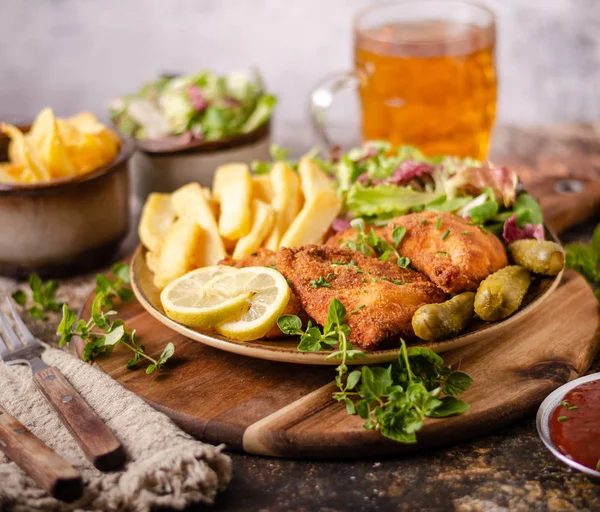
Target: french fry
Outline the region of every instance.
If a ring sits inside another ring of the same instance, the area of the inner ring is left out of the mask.
[[[257,199],[269,204],[273,202],[274,195],[273,184],[272,186],[270,175],[266,174],[262,175],[257,175],[252,177],[252,190],[253,198]]]
[[[202,229],[197,223],[186,218],[179,218],[169,229],[161,249],[154,278],[155,285],[160,289],[164,288],[167,284],[188,272],[193,268],[196,257],[196,253],[201,246],[201,237],[203,233]]]
[[[280,247],[293,247],[317,243],[321,243],[322,239],[332,222],[340,212],[343,204],[335,192],[332,188],[331,190],[322,190],[313,195],[305,204],[303,208],[292,223],[281,240]]]
[[[205,198],[210,207],[212,212],[215,219],[218,219],[220,210],[218,202],[214,199],[210,187],[203,187],[202,190]]]
[[[260,247],[264,240],[271,232],[275,219],[275,213],[273,208],[268,204],[255,198],[252,202],[252,226],[250,232],[244,237],[239,240],[236,245],[233,254],[233,259],[238,259],[250,254]]]
[[[146,264],[150,271],[151,271],[155,274],[157,270],[159,265],[160,257],[160,252],[148,251],[146,253]]]
[[[138,229],[139,237],[143,245],[151,251],[158,252],[169,229],[175,221],[176,213],[170,194],[152,193],[148,197],[144,205]]]
[[[321,190],[332,190],[335,188],[334,183],[320,167],[311,159],[307,157],[303,157],[299,162],[298,173],[300,177],[301,186],[304,197],[307,202]]]
[[[180,217],[188,219],[198,224],[204,232],[202,249],[198,254],[196,263],[198,267],[214,265],[226,256],[225,248],[219,234],[217,223],[209,205],[205,198],[202,188],[198,183],[190,183],[175,191],[172,195],[172,202],[177,213]]]
[[[272,205],[276,211],[276,219],[273,229],[266,242],[266,248],[273,250],[278,250],[282,237],[300,210],[301,202],[301,198],[299,193],[300,185],[300,181],[298,175],[284,162],[277,162],[274,166],[270,174],[271,182],[273,187],[274,195]]]
[[[219,234],[231,240],[238,240],[247,235],[251,227],[251,220],[250,205],[252,194],[252,187],[251,176],[246,164],[234,163],[221,166],[216,170],[213,185],[213,196],[220,206],[219,227]]]

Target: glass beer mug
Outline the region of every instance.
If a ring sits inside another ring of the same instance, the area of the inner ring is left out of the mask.
[[[395,145],[414,145],[430,156],[441,154],[486,159],[489,148],[491,132],[495,120],[497,83],[495,64],[495,15],[486,7],[465,1],[423,0],[408,0],[375,5],[359,13],[354,21],[354,71],[331,76],[311,94],[311,116],[313,125],[324,143],[332,145],[325,130],[325,112],[337,91],[352,86],[358,89],[362,118],[362,135],[364,140],[386,140]]]

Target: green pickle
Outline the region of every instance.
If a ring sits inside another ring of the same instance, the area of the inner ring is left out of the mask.
[[[434,341],[447,338],[460,333],[466,326],[473,317],[475,293],[471,292],[464,292],[443,303],[426,304],[418,309],[413,316],[412,321],[413,330],[419,338],[429,341]]]
[[[541,274],[551,276],[555,276],[563,269],[565,262],[565,256],[562,247],[557,243],[550,241],[541,241],[533,239],[524,239],[511,242],[508,247],[514,262],[537,274]]]
[[[515,265],[505,267],[489,276],[481,282],[475,296],[474,309],[476,314],[485,321],[496,321],[504,319],[516,311],[519,307],[530,285],[531,279],[530,273],[525,267]]]

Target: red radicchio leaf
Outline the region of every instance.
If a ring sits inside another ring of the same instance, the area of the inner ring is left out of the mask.
[[[429,164],[422,162],[416,162],[413,160],[406,160],[399,165],[397,169],[394,170],[391,177],[386,179],[371,179],[367,173],[363,173],[357,178],[357,182],[367,186],[374,186],[382,184],[389,184],[399,186],[404,186],[414,179],[429,175],[430,175],[435,171],[435,167]]]
[[[489,187],[493,190],[496,201],[506,207],[510,206],[515,203],[518,180],[517,174],[513,171],[505,167],[494,168],[489,167],[471,167],[459,171],[454,179],[458,183],[459,187],[470,193],[479,194],[485,187]]]
[[[351,227],[351,225],[349,221],[345,219],[341,218],[337,218],[332,221],[331,227],[334,231],[339,232],[343,231]]]
[[[431,175],[434,171],[436,167],[424,162],[417,162],[411,159],[409,159],[401,163],[397,169],[393,173],[390,179],[385,181],[388,183],[394,184],[399,186],[404,185],[416,178],[419,178],[425,175]]]
[[[536,225],[532,224],[526,224],[523,228],[519,228],[516,221],[517,217],[515,213],[504,223],[503,233],[503,237],[506,242],[509,243],[516,240],[525,239],[535,239],[543,241],[545,238],[543,225],[541,224]]]
[[[186,90],[188,98],[196,111],[202,112],[206,109],[208,105],[208,101],[204,97],[201,90],[197,85],[191,84]]]

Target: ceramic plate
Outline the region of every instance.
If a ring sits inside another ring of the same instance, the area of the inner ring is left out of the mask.
[[[296,349],[298,338],[292,337],[277,339],[263,339],[250,342],[242,342],[229,339],[212,331],[189,328],[168,318],[165,314],[160,302],[159,293],[153,282],[153,274],[146,264],[144,247],[138,246],[131,263],[132,287],[139,302],[158,321],[175,331],[187,337],[218,349],[255,358],[283,362],[319,365],[336,365],[340,363],[336,360],[326,360],[327,352],[310,353],[300,352]],[[439,342],[425,342],[419,345],[440,353],[478,342],[515,324],[531,313],[558,285],[562,276],[562,271],[558,276],[537,278],[533,281],[520,309],[513,315],[501,322],[491,323],[475,320],[465,332],[459,336]],[[398,355],[398,348],[368,352],[366,358],[361,358],[348,364],[374,364],[395,360]]]

